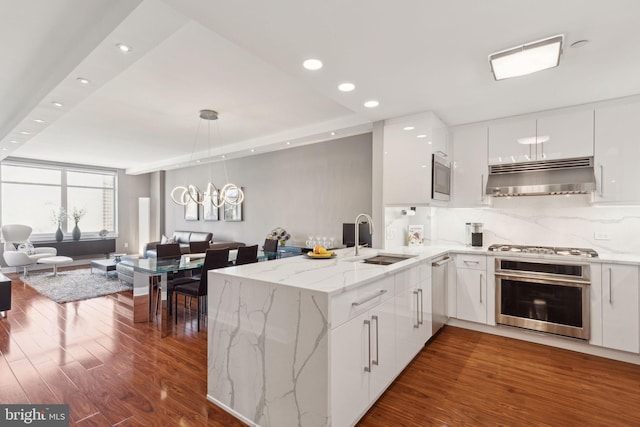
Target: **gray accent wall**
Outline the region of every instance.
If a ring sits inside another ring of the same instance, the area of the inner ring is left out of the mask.
[[[169,235],[176,230],[209,231],[213,233],[214,241],[239,241],[249,244],[262,244],[267,234],[274,228],[280,226],[292,234],[292,240],[303,244],[308,236],[334,237],[338,243],[342,238],[342,222],[353,222],[358,213],[372,213],[372,136],[371,133],[236,159],[227,160],[226,165],[229,181],[244,188],[245,200],[243,207],[243,222],[225,222],[220,208],[220,221],[203,221],[201,206],[198,221],[185,221],[184,216],[184,207],[174,204],[169,195],[176,185],[194,184],[203,190],[210,180],[220,188],[226,182],[224,164],[220,162],[166,172],[165,195],[165,233]]]
[[[126,253],[133,254],[138,253],[139,244],[138,239],[138,197],[150,197],[150,174],[136,175],[126,175],[123,170],[119,170],[118,173],[118,236],[116,240],[116,253]],[[124,247],[127,242],[128,248]]]

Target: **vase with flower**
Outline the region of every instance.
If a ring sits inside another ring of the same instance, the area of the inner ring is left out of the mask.
[[[280,245],[281,246],[285,246],[287,239],[288,241],[291,237],[291,236],[286,230],[281,227],[276,227],[271,231],[269,235],[267,235],[267,239],[278,240]]]
[[[81,231],[78,226],[78,223],[82,217],[86,214],[86,210],[84,209],[78,209],[74,207],[71,217],[73,218],[75,225],[72,231],[72,236],[73,240],[80,240],[81,236]]]
[[[53,223],[57,225],[57,229],[55,233],[55,238],[58,242],[63,240],[64,236],[62,229],[62,223],[69,217],[65,208],[61,206],[57,210],[53,210],[51,219]]]

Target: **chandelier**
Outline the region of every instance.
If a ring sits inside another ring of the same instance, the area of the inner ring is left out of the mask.
[[[190,201],[200,205],[208,203],[212,203],[214,207],[219,208],[225,204],[232,205],[238,205],[242,203],[244,199],[244,194],[241,188],[234,184],[229,182],[226,164],[226,160],[223,159],[223,166],[227,183],[220,190],[211,182],[207,183],[206,191],[202,192],[195,184],[188,184],[184,186],[176,186],[170,194],[172,201],[180,206],[186,206]],[[207,120],[208,128],[208,141],[209,155],[211,148],[210,127],[211,121],[218,119],[218,114],[215,110],[204,109],[200,111],[199,118]],[[199,122],[194,143],[194,151],[197,140],[197,137],[201,122]]]

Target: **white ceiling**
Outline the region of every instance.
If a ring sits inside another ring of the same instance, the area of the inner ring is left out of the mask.
[[[640,39],[640,2],[636,0],[488,0],[374,0],[326,1],[120,0],[1,0],[0,29],[3,57],[0,79],[0,159],[8,156],[122,168],[132,173],[174,168],[199,158],[234,157],[278,149],[366,132],[375,121],[433,110],[448,126],[626,96],[640,93],[640,58],[636,44]],[[495,82],[486,59],[489,53],[557,34],[564,34],[566,44],[560,67],[525,77]],[[300,67],[303,59],[318,57],[326,64],[322,70],[311,72]],[[205,107],[219,111],[220,119],[214,122],[200,120],[197,112]],[[338,82],[354,82],[357,89],[349,94],[337,91]],[[125,55],[114,48],[117,43],[130,44],[134,49]],[[568,45],[584,38],[591,42],[577,50]],[[379,99],[380,107],[365,109],[363,101]],[[77,76],[91,80],[87,86],[77,82]],[[52,106],[52,100],[64,103],[62,108]],[[211,139],[205,133],[211,123]]]

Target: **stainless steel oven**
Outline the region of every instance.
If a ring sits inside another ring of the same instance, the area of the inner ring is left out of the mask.
[[[496,323],[514,326],[587,340],[590,336],[589,322],[590,267],[587,263],[521,258],[495,258],[496,300]]]

